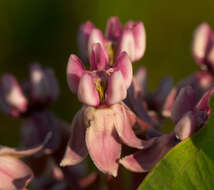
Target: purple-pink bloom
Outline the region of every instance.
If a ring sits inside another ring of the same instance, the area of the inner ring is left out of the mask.
[[[49,136],[50,135],[46,136],[45,141],[40,146],[33,148],[25,150],[18,150],[4,146],[0,146],[0,189],[14,190],[18,190],[23,189],[29,184],[33,177],[33,173],[32,170],[22,161],[18,159],[20,158],[30,156],[42,150],[49,139],[51,137]]]
[[[104,50],[100,43],[93,44],[92,49],[90,56],[90,70],[86,70],[82,62],[77,56],[72,54],[69,59],[67,67],[67,80],[70,88],[72,92],[77,94],[80,101],[85,104],[90,106],[111,105],[118,103],[126,98],[127,90],[131,83],[132,77],[132,65],[130,60],[128,56],[125,52],[121,52],[116,58],[115,63],[111,64],[106,57]]]
[[[1,79],[0,84],[0,104],[3,111],[10,115],[14,117],[19,117],[25,119],[22,125],[21,132],[22,138],[22,142],[26,147],[32,146],[36,146],[40,144],[48,133],[52,131],[53,139],[49,141],[45,149],[52,152],[57,150],[61,147],[61,143],[66,144],[62,141],[66,141],[68,139],[67,130],[67,124],[60,120],[53,114],[47,111],[48,105],[57,99],[58,95],[58,84],[55,77],[53,70],[49,68],[44,68],[38,63],[34,63],[30,65],[29,79],[21,83],[19,83],[13,75],[9,74],[4,74]]]
[[[95,43],[100,43],[104,51],[106,58],[109,56],[110,61],[113,61],[114,55],[118,55],[122,52],[125,51],[128,55],[132,62],[141,59],[145,51],[146,43],[146,38],[144,26],[142,22],[138,22],[128,21],[123,28],[118,17],[111,17],[108,21],[106,26],[105,35],[103,35],[101,31],[94,26],[90,21],[88,21],[81,25],[78,34],[78,45],[80,54],[85,62],[85,60],[89,59],[91,53],[92,45]]]
[[[17,81],[16,78],[11,75],[7,74],[6,74],[2,76],[2,78],[0,88],[0,100],[1,106],[4,112],[13,116],[16,117],[27,111],[28,103],[27,98],[26,98],[22,89],[20,85]]]
[[[131,147],[140,149],[145,148],[151,145],[154,141],[143,141],[136,137],[132,128],[132,127],[136,121],[135,115],[122,103],[118,103],[113,105],[109,107],[100,108],[96,108],[89,106],[84,105],[80,111],[76,115],[72,122],[71,137],[68,143],[66,152],[60,166],[66,166],[78,164],[80,162],[81,162],[89,153],[96,167],[104,173],[112,175],[117,177],[118,165],[118,161],[121,155],[121,142],[122,142]]]
[[[55,101],[58,95],[58,85],[54,73],[51,69],[47,68],[43,68],[37,63],[33,63],[30,67],[30,72],[29,81],[25,81],[21,85],[12,74],[4,74],[0,82],[0,103],[2,110],[8,114],[12,115],[14,117],[18,117],[29,114],[33,111],[37,111],[42,109],[48,105],[52,102]]]
[[[187,86],[187,87],[181,89],[178,94],[175,100],[174,105],[172,109],[172,119],[176,124],[174,129],[171,133],[162,135],[158,137],[154,137],[154,143],[150,146],[142,150],[138,151],[133,154],[123,157],[120,161],[121,164],[128,169],[135,172],[146,172],[152,169],[157,162],[174,146],[175,146],[177,142],[182,141],[193,135],[196,132],[202,127],[203,127],[207,120],[210,113],[209,100],[214,91],[214,89],[209,90],[200,100],[196,105],[194,97],[194,91],[191,87]]]

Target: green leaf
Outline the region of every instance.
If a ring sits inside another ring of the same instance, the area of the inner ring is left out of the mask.
[[[155,167],[148,175],[143,182],[139,187],[138,190],[214,190],[214,97],[212,97],[210,102],[211,108],[211,114],[207,123],[205,127],[192,137],[180,143],[167,153],[164,157]]]

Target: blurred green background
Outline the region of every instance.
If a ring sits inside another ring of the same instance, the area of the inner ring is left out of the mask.
[[[149,88],[154,89],[157,85],[160,79],[165,76],[172,76],[175,82],[181,79],[197,69],[191,56],[191,44],[193,31],[199,23],[205,21],[214,27],[214,0],[197,1],[193,0],[181,0],[177,1],[165,0],[160,1],[154,0],[122,0],[118,1],[112,0],[105,1],[97,0],[84,1],[84,0],[73,1],[59,0],[1,0],[0,6],[0,75],[6,72],[15,74],[19,80],[25,79],[28,75],[28,64],[34,61],[38,61],[43,65],[53,67],[60,84],[60,96],[58,100],[51,109],[59,116],[66,121],[71,122],[74,115],[80,105],[75,97],[69,90],[67,85],[65,72],[68,58],[70,53],[77,53],[77,45],[76,40],[78,25],[87,20],[91,20],[98,27],[104,30],[107,19],[111,16],[119,16],[123,24],[130,19],[143,21],[145,25],[147,34],[147,47],[145,55],[142,60],[134,64],[135,70],[138,65],[143,65],[147,67],[149,76]],[[14,146],[18,144],[19,138],[19,129],[21,121],[16,119],[12,119],[0,112],[0,118],[1,122],[0,131],[0,144]]]

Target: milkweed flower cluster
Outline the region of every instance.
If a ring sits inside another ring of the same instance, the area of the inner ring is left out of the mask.
[[[79,100],[84,104],[82,108],[76,115],[72,124],[72,135],[69,141],[65,156],[61,163],[61,166],[73,165],[78,163],[84,159],[89,153],[96,166],[105,173],[115,176],[117,176],[118,164],[121,153],[121,141],[129,146],[140,149],[146,147],[149,143],[143,141],[135,136],[132,126],[136,119],[133,113],[121,102],[127,97],[127,90],[131,84],[133,73],[131,60],[139,59],[144,54],[144,46],[137,44],[140,42],[145,43],[145,34],[142,22],[134,23],[129,21],[123,29],[122,29],[118,18],[114,17],[108,21],[106,31],[106,38],[103,37],[100,31],[93,26],[90,22],[87,22],[80,27],[79,42],[79,47],[83,49],[89,60],[90,66],[90,70],[86,70],[80,59],[74,55],[70,56],[67,68],[67,81],[72,92],[77,93]],[[126,49],[132,47],[132,49]]]
[[[21,142],[27,150],[20,151],[0,145],[0,189],[24,189],[32,181],[31,185],[35,189],[76,189],[80,190],[101,187],[101,173],[95,172],[89,173],[86,168],[87,163],[82,161],[89,155],[96,167],[107,176],[106,181],[110,189],[112,183],[119,189],[118,183],[114,180],[120,180],[121,171],[119,169],[120,164],[132,172],[149,172],[155,165],[168,151],[182,141],[190,137],[204,127],[210,115],[209,101],[214,91],[214,66],[214,34],[208,24],[202,23],[195,31],[192,46],[192,55],[201,69],[174,85],[171,77],[164,78],[154,92],[149,92],[147,85],[148,77],[146,68],[141,66],[133,75],[133,66],[135,61],[139,61],[144,56],[146,45],[146,34],[143,22],[128,21],[123,27],[118,17],[112,17],[108,20],[104,34],[92,22],[88,21],[79,26],[77,38],[79,55],[71,54],[68,61],[66,74],[68,86],[82,104],[72,120],[71,126],[50,111],[49,105],[55,102],[58,97],[59,91],[58,83],[52,69],[43,67],[38,63],[30,64],[29,79],[20,83],[12,74],[5,74],[1,77],[0,86],[0,105],[3,112],[14,118],[23,118],[21,129]],[[164,134],[161,126],[165,119],[170,119],[174,125],[173,131]],[[29,166],[19,159],[27,155]],[[33,153],[37,155],[32,157]],[[82,163],[77,166],[73,166]]]
[[[195,106],[199,100],[204,103],[202,96],[207,89],[201,93],[201,97],[196,98],[190,83],[182,82],[175,87],[173,85],[172,79],[168,77],[162,80],[159,87],[156,92],[152,93],[148,92],[147,87],[147,77],[145,68],[140,68],[133,78],[131,61],[132,62],[140,59],[144,53],[145,49],[145,30],[141,22],[134,23],[130,21],[122,28],[118,18],[112,16],[107,24],[105,35],[90,22],[89,21],[80,26],[78,37],[78,46],[82,57],[85,62],[90,64],[90,71],[86,70],[81,60],[75,55],[70,56],[67,68],[67,81],[72,92],[77,93],[78,99],[84,104],[80,111],[76,114],[72,124],[72,133],[61,166],[73,165],[82,161],[89,153],[94,163],[102,172],[116,176],[119,163],[131,170],[137,172],[145,172],[150,170],[158,160],[160,160],[167,151],[174,146],[177,140],[184,140],[193,134],[199,127],[204,124],[207,118],[207,111],[202,111]],[[163,117],[171,117],[176,126],[173,132],[169,134],[162,134],[156,130],[146,130],[145,126],[155,127],[161,123],[161,119],[159,115]],[[121,148],[120,141],[131,147],[141,149],[140,151],[128,156],[121,158]],[[134,130],[136,124],[147,131],[147,139],[142,140],[137,137]],[[196,34],[193,44],[193,52],[195,52],[195,45],[199,39],[201,34]],[[120,102],[125,99],[127,106]],[[153,115],[149,112],[153,110]],[[203,51],[207,51],[206,47]]]

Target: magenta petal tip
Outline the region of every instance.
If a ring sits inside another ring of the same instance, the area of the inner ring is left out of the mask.
[[[122,28],[119,18],[115,16],[112,17],[108,20],[106,28],[105,35],[107,38],[107,39],[115,41],[118,40],[119,36],[120,37],[122,30]]]
[[[69,86],[73,93],[77,93],[77,91],[79,84],[80,79],[82,76],[85,70],[85,69],[81,61],[76,55],[72,54],[71,56],[70,54],[69,60],[67,66],[67,81]]]

